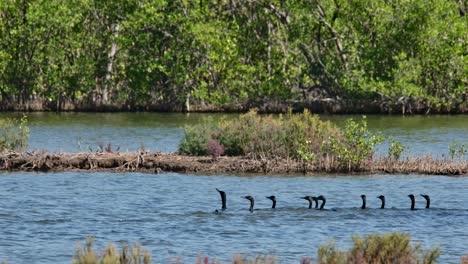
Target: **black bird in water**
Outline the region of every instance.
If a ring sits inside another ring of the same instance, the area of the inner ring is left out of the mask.
[[[304,199],[308,201],[309,203],[309,207],[307,208],[311,209],[312,207],[312,200],[313,202],[315,197],[310,196],[306,196],[301,198]]]
[[[312,198],[315,203],[315,207],[313,208],[318,209],[318,201],[317,197],[312,197]]]
[[[250,201],[250,207],[249,211],[252,212],[253,212],[254,204],[254,198],[251,196],[245,196],[244,198]]]
[[[321,204],[319,209],[322,210],[324,207],[326,203],[326,198],[322,195],[319,196],[315,199],[323,201],[322,202],[322,204]]]
[[[385,196],[383,195],[379,195],[381,196],[376,197],[381,200],[382,204],[381,202],[381,206],[380,209],[384,209],[385,207]]]
[[[426,209],[430,208],[430,199],[429,195],[419,194],[426,199],[426,207],[424,208],[428,208]]]
[[[415,196],[412,194],[408,195],[408,196],[411,200],[411,210],[415,210]]]
[[[220,190],[216,188],[216,190],[220,193],[222,204],[222,210],[225,210],[227,208],[226,205],[226,194],[225,192]]]
[[[366,209],[366,195],[361,195],[362,200],[362,204],[361,209]]]
[[[272,207],[270,208],[274,209],[276,206],[276,197],[272,195],[272,196],[265,197],[271,200],[272,202]]]

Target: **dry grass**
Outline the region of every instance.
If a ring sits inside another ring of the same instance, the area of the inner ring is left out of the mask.
[[[305,164],[297,160],[276,158],[266,159],[253,159],[249,157],[229,157],[223,156],[215,160],[211,157],[189,156],[174,154],[136,152],[122,153],[59,153],[37,152],[26,153],[4,152],[0,154],[0,170],[50,171],[68,171],[77,170],[98,171],[102,170],[113,171],[129,171],[156,172],[160,171],[175,172],[222,173],[313,173],[324,173],[329,172],[334,173],[347,172],[332,158]],[[468,160],[437,159],[427,156],[396,160],[389,158],[384,158],[371,161],[364,167],[352,172],[375,173],[406,174],[410,173],[448,175],[468,175]]]
[[[359,237],[353,237],[354,244],[351,250],[347,251],[339,251],[333,243],[320,247],[318,252],[319,264],[344,264],[348,263],[357,264],[380,264],[403,263],[416,263],[427,264],[436,263],[437,259],[440,254],[439,248],[435,248],[430,250],[422,250],[421,244],[411,245],[409,235],[398,233],[392,233],[381,235],[370,235],[363,238]]]
[[[142,249],[140,245],[136,244],[132,245],[130,250],[126,244],[122,244],[122,249],[120,252],[115,245],[111,244],[108,245],[105,250],[102,254],[97,253],[93,248],[93,244],[94,240],[93,237],[88,237],[84,246],[79,244],[76,250],[72,263],[75,264],[151,264],[151,257],[148,251]]]
[[[466,256],[462,256],[461,259],[461,264],[468,264],[468,255],[464,255]]]

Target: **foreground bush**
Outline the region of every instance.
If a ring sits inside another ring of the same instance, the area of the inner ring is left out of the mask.
[[[74,256],[72,264],[151,264],[151,257],[148,251],[142,250],[140,246],[135,243],[130,250],[125,243],[123,246],[121,252],[112,244],[109,244],[102,255],[98,254],[93,248],[93,244],[94,240],[92,237],[88,237],[85,246],[80,244],[77,249]]]
[[[379,235],[375,234],[364,237],[353,237],[353,247],[348,251],[341,251],[337,249],[333,243],[320,247],[318,251],[318,257],[319,263],[327,264],[352,263],[360,264],[383,263],[424,263],[426,264],[435,263],[440,254],[439,248],[435,248],[430,250],[423,250],[420,243],[413,246],[410,243],[410,236],[406,234],[396,233],[389,234]]]
[[[220,155],[224,154],[232,156],[249,156],[253,158],[274,158],[293,159],[303,161],[306,166],[318,166],[328,171],[339,170],[359,170],[373,159],[375,145],[381,142],[382,138],[369,132],[365,117],[359,122],[349,119],[343,131],[329,122],[321,121],[319,117],[306,110],[302,113],[294,114],[290,111],[285,115],[274,117],[270,115],[263,116],[254,111],[241,115],[238,119],[221,121],[217,124],[207,121],[194,126],[185,127],[185,136],[179,148],[181,153],[189,155],[210,155],[216,158]]]
[[[364,237],[353,237],[353,247],[348,251],[341,251],[332,243],[322,246],[318,250],[317,263],[324,264],[343,264],[347,263],[360,264],[403,263],[415,263],[428,264],[435,263],[440,254],[439,248],[428,250],[423,249],[421,244],[410,245],[410,235],[398,233],[390,233],[381,235],[374,234]],[[130,253],[125,244],[120,252],[111,243],[101,256],[93,250],[93,239],[89,237],[84,247],[80,245],[76,252],[73,260],[73,264],[96,264],[100,263],[113,264],[147,264],[151,263],[151,257],[147,251],[142,251],[138,245],[133,246]],[[252,259],[244,257],[241,255],[235,255],[232,260],[232,264],[272,264],[279,263],[274,256],[258,256]],[[201,264],[222,263],[215,258],[205,257],[197,257],[196,263]],[[299,263],[306,264],[315,263],[313,259],[303,258]],[[465,264],[468,258],[463,257],[460,263]],[[179,257],[174,263],[184,263]]]
[[[27,125],[27,119],[25,115],[20,119],[12,119],[8,118],[4,119],[0,119],[0,151],[11,150],[19,151],[24,150],[27,146],[29,134],[29,129]]]

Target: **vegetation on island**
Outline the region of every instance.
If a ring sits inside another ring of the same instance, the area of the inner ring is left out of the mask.
[[[8,118],[4,119],[0,119],[0,152],[7,150],[14,151],[21,151],[26,149],[28,143],[29,133],[29,128],[27,125],[27,118],[28,117],[24,116],[20,119],[14,119]]]
[[[317,258],[304,258],[298,263],[307,264],[315,263],[326,264],[344,264],[348,263],[359,264],[386,263],[418,263],[431,264],[436,263],[441,251],[437,247],[432,249],[423,249],[421,243],[413,244],[409,235],[401,233],[389,233],[380,235],[374,234],[363,237],[357,236],[353,236],[353,244],[349,250],[341,250],[337,248],[333,242],[320,246],[317,252]],[[142,250],[139,245],[134,245],[130,251],[125,243],[122,247],[122,251],[120,253],[113,244],[109,244],[102,254],[98,254],[93,248],[93,238],[88,238],[85,246],[79,246],[73,259],[73,264],[96,264],[100,263],[113,264],[147,264],[151,263],[151,257],[148,251]],[[253,259],[240,255],[235,255],[232,261],[233,264],[269,264],[282,263],[273,256],[259,256]],[[211,263],[216,264],[221,262],[215,258],[203,257],[198,257],[195,263],[200,264],[207,264]],[[178,258],[172,263],[183,263],[182,259]],[[462,257],[461,264],[465,263]]]
[[[378,1],[371,0],[297,1],[290,0],[250,1],[202,0],[198,1],[132,0],[100,1],[13,0],[0,2],[0,109],[42,110],[105,109],[133,110],[138,109],[191,110],[193,105],[204,106],[240,105],[243,109],[258,106],[285,104],[306,106],[315,102],[328,102],[339,107],[343,101],[364,100],[340,111],[430,112],[462,112],[467,110],[467,35],[466,2],[457,0]],[[378,102],[375,110],[370,102]]]
[[[180,152],[189,155],[211,155],[216,158],[224,154],[230,156],[246,156],[262,159],[275,159],[275,158],[300,160],[315,167],[323,168],[327,171],[332,170],[340,171],[344,170],[351,171],[357,171],[361,170],[370,164],[374,157],[374,146],[383,141],[383,137],[368,131],[365,116],[360,122],[350,119],[346,122],[344,129],[340,130],[337,126],[329,122],[322,121],[319,117],[306,110],[302,113],[293,114],[290,110],[287,114],[276,117],[269,115],[261,115],[252,110],[236,119],[220,121],[217,125],[209,121],[185,128],[185,135],[180,146]],[[401,144],[394,141],[390,147],[389,154],[394,159],[398,159],[405,148]]]

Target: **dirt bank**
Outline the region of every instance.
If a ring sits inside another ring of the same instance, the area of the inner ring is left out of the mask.
[[[245,173],[278,174],[315,173],[329,173],[346,172],[318,166],[305,166],[301,162],[280,159],[262,160],[257,160],[244,157],[221,157],[215,160],[210,157],[198,157],[173,154],[137,152],[133,153],[63,153],[29,152],[24,153],[6,152],[0,154],[0,170],[7,171],[73,171],[77,170],[94,171],[114,171],[119,172],[136,171],[153,173],[166,172],[195,173],[204,173],[208,174],[219,173]],[[376,160],[364,170],[354,173],[379,173],[404,174],[408,173],[454,175],[468,175],[468,161],[459,161],[441,160],[426,157],[422,158],[412,158],[401,161],[393,161],[385,159]]]

